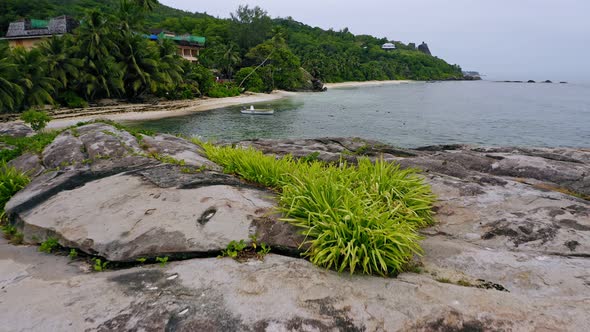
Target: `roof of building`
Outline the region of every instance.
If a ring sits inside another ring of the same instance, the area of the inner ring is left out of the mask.
[[[160,31],[157,35],[153,33],[147,37],[152,40],[167,39],[172,40],[179,44],[189,46],[204,46],[206,42],[206,38],[205,37],[189,35],[188,34],[184,35],[176,35],[170,32],[162,30],[159,30]],[[158,30],[150,30],[156,32]]]
[[[391,43],[386,43],[382,45],[382,48],[385,49],[394,49],[396,48],[395,44]]]
[[[22,19],[18,21],[10,23],[5,39],[19,39],[40,37],[44,37],[54,35],[61,35],[72,32],[79,24],[78,21],[70,17],[64,15],[59,17],[53,18],[49,20],[29,19]]]

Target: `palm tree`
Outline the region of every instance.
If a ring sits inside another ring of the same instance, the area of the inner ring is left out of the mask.
[[[17,81],[24,91],[24,95],[23,104],[24,108],[36,106],[41,106],[47,104],[55,104],[54,95],[58,88],[61,87],[61,83],[56,79],[50,76],[48,72],[47,63],[46,59],[43,54],[39,49],[33,49],[28,51],[23,48],[17,48],[12,52],[14,61],[17,66],[19,72],[19,76]]]
[[[124,90],[128,97],[134,98],[148,91],[155,92],[157,88],[157,81],[159,73],[159,55],[155,45],[151,44],[146,40],[140,36],[131,33],[123,35],[121,44],[120,53],[118,59],[123,75]]]
[[[130,2],[127,0],[120,0],[119,6],[119,10],[116,16],[117,16],[120,30],[123,34],[124,33],[130,32],[133,28],[137,28],[144,17],[145,8],[144,10],[136,1]]]
[[[238,50],[238,46],[234,43],[227,44],[222,44],[218,45],[215,54],[218,60],[216,61],[220,68],[227,78],[231,79],[233,76],[233,71],[236,66],[241,63],[240,54]]]
[[[160,4],[159,3],[157,0],[134,0],[135,4],[145,11],[153,11],[156,6]]]
[[[0,46],[0,112],[12,111],[18,107],[24,95],[24,91],[19,85],[15,83],[17,75],[17,66],[12,61],[8,48]]]
[[[159,66],[158,85],[165,90],[179,85],[184,82],[182,75],[184,71],[182,65],[184,60],[177,54],[177,46],[172,40],[162,40],[158,43],[159,59]]]
[[[64,89],[69,88],[69,81],[77,79],[80,75],[80,69],[84,63],[82,59],[75,58],[74,54],[77,53],[77,48],[72,41],[71,36],[66,36],[58,37],[54,36],[40,46],[41,51],[45,57],[49,75],[59,81]]]
[[[94,60],[106,57],[118,51],[117,45],[114,41],[114,29],[108,17],[97,10],[92,10],[85,17],[78,31],[78,41],[80,46],[80,50],[90,59]]]
[[[78,90],[89,100],[102,97],[110,97],[118,94],[123,91],[122,75],[123,76],[122,66],[116,63],[114,56],[119,54],[119,47],[115,41],[117,37],[114,32],[113,26],[108,17],[96,10],[93,10],[88,13],[78,31],[77,43],[80,47],[78,56],[84,60],[84,70],[78,81]]]

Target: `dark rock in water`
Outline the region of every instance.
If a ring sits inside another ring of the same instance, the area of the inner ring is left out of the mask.
[[[324,84],[321,80],[317,79],[314,78],[312,81],[312,90],[318,92],[322,92],[327,91],[327,89],[324,85]]]
[[[418,50],[423,53],[430,55],[432,55],[427,44],[424,42],[423,42],[418,46]]]
[[[546,80],[544,81],[542,82],[544,83],[554,83],[550,80]]]
[[[464,71],[462,72],[463,76],[463,80],[471,81],[476,80],[480,80],[482,79],[480,73],[476,71]]]
[[[323,92],[327,90],[322,81],[316,78],[311,74],[302,68],[301,69],[303,77],[303,81],[302,86],[295,90],[300,91]]]
[[[528,80],[527,83],[537,83],[533,80]]]
[[[561,84],[566,84],[569,82],[563,81],[558,82]]]
[[[0,123],[0,136],[23,137],[33,136],[36,132],[28,126],[24,124],[16,122],[7,122],[5,123]]]
[[[481,80],[483,79],[479,76],[475,76],[465,75],[464,77],[463,75],[463,80],[470,81],[476,81]]]

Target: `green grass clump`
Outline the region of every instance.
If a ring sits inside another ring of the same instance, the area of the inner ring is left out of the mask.
[[[311,160],[297,160],[289,156],[277,158],[253,149],[236,149],[229,147],[219,147],[206,143],[196,142],[203,146],[209,158],[224,167],[225,171],[278,190],[280,210],[287,216],[284,220],[302,228],[310,247],[304,254],[316,265],[341,271],[347,270],[351,273],[358,271],[368,274],[388,275],[400,272],[413,256],[422,252],[418,242],[420,238],[416,229],[433,224],[431,209],[435,198],[429,187],[414,169],[400,169],[398,165],[379,160],[373,163],[368,158],[359,158],[357,166],[344,163],[337,165]]]
[[[41,153],[46,146],[52,142],[59,133],[59,131],[54,131],[50,132],[42,132],[30,137],[20,137],[0,136],[0,142],[16,147],[12,150],[4,149],[0,151],[0,162],[7,162],[17,157],[26,152]]]
[[[4,161],[0,161],[0,215],[2,215],[4,211],[5,204],[9,201],[12,196],[22,189],[29,183],[30,179],[24,174],[12,167],[8,167]]]
[[[52,237],[48,238],[42,243],[41,244],[38,250],[41,252],[43,252],[48,254],[52,252],[60,247],[58,240],[55,238],[50,238]]]

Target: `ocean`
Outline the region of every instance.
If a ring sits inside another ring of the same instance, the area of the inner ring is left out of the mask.
[[[241,105],[197,113],[187,116],[129,123],[133,126],[161,132],[198,136],[208,140],[236,141],[257,138],[361,137],[408,148],[440,144],[463,144],[495,146],[590,147],[590,85],[575,84],[517,83],[505,83],[486,81],[471,82],[422,82],[348,88],[333,88],[323,93],[302,93],[274,102],[255,104],[257,108],[275,108],[275,115],[243,115],[239,112]]]

